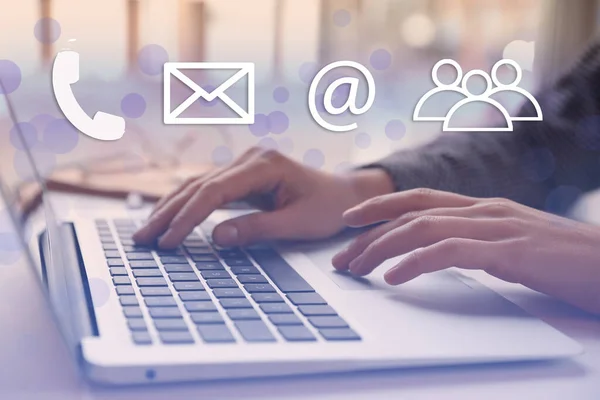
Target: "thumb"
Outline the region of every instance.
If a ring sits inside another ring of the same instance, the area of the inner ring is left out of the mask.
[[[213,239],[217,245],[225,247],[238,246],[243,246],[262,241],[278,239],[291,239],[298,235],[297,229],[293,229],[295,225],[292,220],[294,214],[288,209],[282,209],[269,212],[257,212],[234,218],[226,221],[216,226],[213,232]]]

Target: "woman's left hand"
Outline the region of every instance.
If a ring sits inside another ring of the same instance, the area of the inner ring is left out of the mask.
[[[385,273],[385,281],[393,285],[404,283],[423,274],[455,266],[466,269],[479,269],[506,281],[520,283],[533,289],[564,300],[593,313],[600,314],[600,228],[539,211],[505,199],[482,199],[426,189],[417,189],[373,198],[347,211],[343,216],[347,226],[358,227],[384,222],[356,238],[349,247],[337,254],[332,261],[337,270],[349,270],[356,275],[366,275],[385,260],[408,253],[400,262]]]

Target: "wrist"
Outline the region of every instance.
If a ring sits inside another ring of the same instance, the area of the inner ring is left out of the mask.
[[[369,199],[375,197],[395,192],[395,187],[392,179],[386,171],[380,168],[367,168],[355,170],[349,173],[350,182],[354,193],[357,200],[357,204]]]

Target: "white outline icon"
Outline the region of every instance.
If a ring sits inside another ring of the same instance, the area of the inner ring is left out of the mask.
[[[61,50],[56,56],[53,64],[52,73],[52,87],[55,98],[60,109],[68,121],[78,130],[82,133],[97,140],[106,141],[114,141],[123,137],[126,125],[125,119],[119,116],[99,111],[92,118],[82,109],[74,95],[72,85],[78,82],[80,77],[79,61],[80,61],[79,53],[72,50]]]
[[[531,93],[518,86],[522,78],[522,70],[515,60],[505,59],[500,60],[492,67],[491,77],[484,71],[477,69],[470,71],[463,76],[463,72],[459,64],[451,59],[444,59],[437,62],[432,69],[432,79],[437,88],[432,89],[423,95],[416,104],[413,114],[413,121],[443,121],[442,131],[488,131],[493,132],[513,130],[513,121],[543,121],[543,115],[540,105]],[[506,120],[508,126],[502,127],[450,127],[449,122],[459,108],[473,102],[482,102],[490,104],[499,110]],[[533,105],[536,111],[536,116],[530,117],[511,117],[504,106],[489,96],[506,91],[512,91],[520,94],[529,100]],[[466,97],[459,101],[442,117],[438,116],[426,117],[419,115],[424,104],[431,96],[443,91],[453,91],[461,94]],[[456,70],[457,76],[451,84],[444,84],[439,80],[438,73],[439,68],[444,65],[452,65]],[[513,82],[506,84],[500,82],[497,75],[499,68],[504,65],[509,65],[515,69],[516,75]],[[471,93],[467,87],[468,80],[475,75],[483,78],[486,84],[486,88],[482,94]],[[492,88],[492,83],[497,86]]]
[[[347,67],[358,70],[366,79],[368,92],[365,104],[361,107],[357,107],[356,102],[358,91],[359,79],[352,77],[348,77],[340,78],[331,83],[327,88],[324,95],[324,106],[326,111],[331,115],[338,115],[348,110],[355,115],[360,115],[366,112],[370,109],[374,102],[376,92],[374,78],[368,69],[361,64],[353,61],[336,61],[322,68],[316,75],[312,81],[309,89],[308,98],[308,102],[309,110],[314,120],[322,127],[333,132],[346,132],[352,130],[357,129],[358,125],[354,123],[346,125],[334,125],[324,120],[318,112],[316,104],[316,91],[320,81],[328,72],[336,68]],[[341,107],[335,107],[332,102],[333,94],[336,88],[344,84],[349,84],[350,90],[346,101]]]
[[[165,124],[253,124],[255,116],[255,96],[254,63],[246,62],[168,62],[164,64],[163,79],[164,90],[163,101],[163,120]],[[204,99],[209,102],[217,98],[224,102],[229,108],[237,114],[240,118],[218,117],[182,118],[178,116],[200,98]],[[184,74],[180,69],[211,70],[238,69],[238,71],[210,93]],[[195,92],[171,112],[171,76],[175,77]],[[224,92],[246,75],[248,80],[247,101],[247,111],[241,107]]]

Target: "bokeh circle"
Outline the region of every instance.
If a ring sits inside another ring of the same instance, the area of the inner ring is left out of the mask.
[[[281,134],[285,132],[289,127],[290,122],[288,116],[284,112],[280,111],[272,111],[268,116],[269,122],[270,132],[276,134]]]
[[[269,117],[264,114],[260,113],[255,115],[255,119],[253,124],[249,125],[249,130],[254,136],[261,137],[266,135],[270,132],[270,128]]]
[[[323,153],[319,150],[314,148],[306,151],[303,156],[303,163],[306,165],[316,169],[319,169],[323,167],[325,163],[325,157]]]
[[[364,132],[360,132],[362,133],[358,133],[355,137],[355,145],[360,148],[363,149],[367,149],[371,144],[371,139],[370,135]]]
[[[341,10],[336,10],[333,14],[333,21],[336,26],[341,27],[345,27],[349,25],[351,21],[351,16],[350,12],[344,9],[339,9]]]
[[[38,142],[38,135],[36,127],[32,123],[26,122],[22,122],[14,125],[9,132],[10,140],[11,144],[15,149],[22,150],[34,148]]]
[[[377,70],[383,70],[388,69],[392,62],[392,56],[390,52],[384,49],[377,49],[371,54],[370,59],[370,63],[373,68]]]
[[[276,102],[281,103],[286,103],[289,98],[289,93],[288,89],[282,86],[275,88],[273,92],[273,98]]]
[[[233,159],[233,154],[231,150],[226,146],[222,145],[216,147],[212,152],[212,159],[213,163],[217,166],[223,166],[229,164]]]
[[[155,44],[151,44],[143,47],[138,54],[138,64],[141,71],[148,75],[154,76],[162,73],[164,64],[170,60],[167,51],[162,46]]]
[[[122,98],[121,105],[121,109],[124,115],[129,118],[139,118],[145,113],[146,109],[146,102],[144,98],[140,94],[136,93],[129,93]]]
[[[17,90],[21,83],[22,78],[22,74],[20,69],[18,65],[12,61],[4,59],[0,60],[0,81],[2,82],[2,86],[0,86],[0,94],[8,94],[12,93]]]
[[[393,119],[395,120],[391,120],[386,124],[385,129],[386,136],[391,140],[397,141],[402,139],[405,135],[406,131],[406,127],[402,121],[397,119]]]
[[[42,139],[45,149],[46,149],[57,154],[65,154],[73,150],[77,146],[79,139],[79,132],[68,120],[61,118],[52,121],[47,125],[43,132]]]
[[[38,20],[34,27],[34,35],[39,42],[46,44],[51,44],[56,42],[60,38],[61,32],[61,28],[60,23],[56,20],[52,18],[45,17]],[[46,29],[49,34],[48,37],[44,37],[44,32]]]

